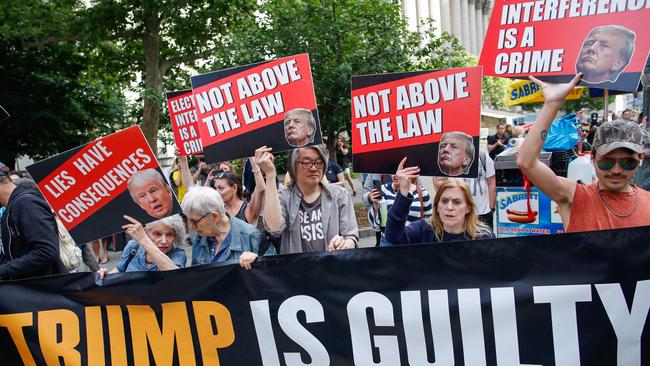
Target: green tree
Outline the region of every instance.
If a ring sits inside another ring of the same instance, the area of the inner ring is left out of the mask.
[[[48,43],[37,45],[35,41],[48,37],[62,21],[70,20],[76,6],[73,2],[56,3],[31,1],[11,1],[0,6],[0,95],[0,102],[13,117],[2,124],[2,141],[0,145],[0,160],[8,164],[12,163],[14,158],[23,154],[40,159],[85,143],[93,138],[122,127],[126,124],[125,105],[119,85],[100,81],[91,75],[87,66],[92,58],[86,47],[74,44]]]
[[[423,35],[409,32],[400,12],[400,7],[396,2],[365,0],[313,0],[295,1],[271,0],[260,3],[259,27],[250,29],[247,37],[242,40],[245,49],[254,49],[268,57],[286,56],[305,52],[309,52],[323,135],[327,138],[330,149],[333,153],[334,139],[341,131],[350,131],[350,100],[351,90],[350,79],[352,75],[357,75],[454,67],[468,65],[468,59],[456,39],[446,34],[441,37],[434,37],[433,30]]]

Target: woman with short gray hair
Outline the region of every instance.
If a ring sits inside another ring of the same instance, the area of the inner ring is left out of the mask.
[[[257,258],[260,244],[264,238],[257,228],[229,214],[225,210],[223,199],[216,190],[206,187],[194,186],[187,192],[181,205],[191,227],[195,229],[201,239],[192,247],[192,265],[198,265],[210,263],[219,263],[231,261],[238,261],[243,268],[250,269]],[[271,245],[264,255],[275,255],[275,250]]]
[[[173,215],[150,223],[143,227],[141,223],[127,215],[123,216],[129,223],[122,227],[128,235],[132,237],[124,249],[119,263],[110,271],[102,267],[98,272],[101,279],[107,274],[122,272],[145,271],[161,271],[172,270],[186,266],[187,258],[185,252],[180,246],[185,242],[186,232],[182,220],[179,215]]]

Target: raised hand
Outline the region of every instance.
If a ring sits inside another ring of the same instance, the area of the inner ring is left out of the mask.
[[[271,151],[273,149],[265,146],[262,146],[256,150],[254,159],[256,163],[263,172],[267,175],[275,173],[274,157]]]
[[[399,162],[398,168],[395,174],[397,181],[399,185],[400,193],[405,196],[409,194],[410,186],[412,180],[419,177],[420,168],[418,166],[408,167],[404,167],[408,157],[404,157],[400,163]]]
[[[132,237],[134,240],[140,244],[142,244],[147,236],[145,231],[141,223],[135,219],[129,216],[125,215],[123,216],[129,223],[122,226],[122,227],[128,235]]]
[[[529,79],[539,86],[542,90],[545,102],[564,102],[566,96],[570,93],[580,80],[582,77],[582,73],[578,73],[570,82],[561,84],[555,84],[541,81],[533,76],[529,76]]]

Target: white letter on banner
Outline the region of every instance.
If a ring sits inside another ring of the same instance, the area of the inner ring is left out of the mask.
[[[500,366],[520,366],[519,348],[516,319],[514,292],[513,287],[506,287],[502,288],[491,288],[491,297],[495,344],[497,364]]]
[[[454,357],[452,336],[449,309],[448,294],[447,290],[428,290],[429,313],[431,322],[433,344],[433,348],[435,353],[435,363],[428,362],[426,341],[425,340],[420,291],[402,291],[401,296],[402,316],[407,349],[408,359],[410,365],[433,365],[437,366],[448,365],[454,366]]]
[[[462,338],[464,363],[467,366],[486,366],[485,346],[481,308],[480,294],[479,289],[458,289],[458,304]]]
[[[260,300],[258,301],[251,301],[250,306],[261,356],[263,366],[280,366],[277,348],[272,327],[268,300]]]
[[[552,328],[555,362],[557,366],[571,366],[580,365],[579,341],[576,310],[576,302],[591,302],[591,289],[590,285],[567,285],[563,286],[533,286],[534,303],[549,303],[551,307]]]
[[[374,292],[364,292],[354,296],[348,303],[347,308],[348,317],[350,324],[350,329],[353,352],[353,357],[355,366],[363,366],[367,365],[378,366],[392,366],[399,365],[400,361],[398,341],[396,336],[373,336],[375,346],[379,351],[379,363],[374,362],[368,322],[366,311],[369,307],[373,310],[374,322],[375,326],[394,326],[393,306],[388,298],[381,294]]]
[[[322,305],[313,297],[302,295],[291,297],[283,302],[278,311],[278,321],[285,334],[305,350],[310,356],[312,362],[308,364],[302,362],[301,356],[299,352],[284,352],[285,362],[287,366],[320,365],[330,365],[330,360],[329,355],[321,342],[302,326],[297,318],[297,312],[304,311],[307,323],[324,322],[324,311]]]
[[[640,343],[642,334],[650,307],[650,280],[638,281],[632,303],[631,311],[628,311],[628,307],[626,301],[619,284],[596,284],[595,286],[618,339],[617,354],[617,365],[628,365],[632,366],[641,365],[641,347]]]

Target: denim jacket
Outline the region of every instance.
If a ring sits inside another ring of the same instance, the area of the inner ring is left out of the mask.
[[[120,272],[149,271],[159,271],[159,269],[155,263],[151,263],[149,267],[147,267],[145,255],[146,253],[144,249],[134,240],[130,240],[122,252],[121,258],[116,267]],[[166,255],[180,268],[185,267],[187,262],[186,252],[182,248],[173,247]],[[132,249],[138,249],[135,255],[129,263],[127,268],[125,268],[126,261],[128,258]]]
[[[339,186],[330,184],[321,184],[322,191],[321,196],[321,206],[323,222],[323,229],[327,246],[334,235],[339,235],[347,239],[351,239],[358,243],[359,237],[358,227],[353,205],[351,198],[347,190]],[[302,251],[299,214],[301,202],[303,195],[296,186],[291,186],[279,192],[279,198],[282,211],[282,223],[278,231],[272,231],[265,227],[273,237],[281,236],[280,254],[301,253]]]
[[[229,247],[221,250],[227,250],[228,254],[219,255],[217,261],[220,262],[237,262],[243,252],[252,252],[257,254],[261,242],[264,238],[262,234],[256,227],[245,222],[229,214],[227,214],[230,219],[231,228],[229,234]],[[216,249],[217,243],[213,237],[203,237],[197,236],[196,242],[193,246],[192,251],[192,266],[212,263],[214,255],[211,252]],[[276,254],[275,249],[271,245],[264,256]]]

